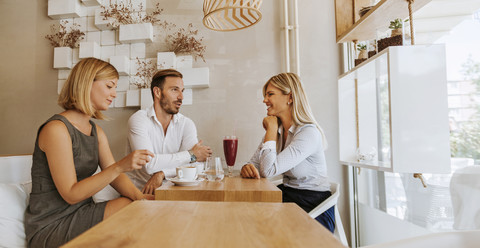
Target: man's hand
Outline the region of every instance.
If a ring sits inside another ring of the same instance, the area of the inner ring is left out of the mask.
[[[202,145],[202,141],[201,139],[198,143],[193,146],[192,151],[195,155],[197,159],[197,162],[202,162],[206,161],[206,158],[211,156],[212,155],[212,151],[210,147]]]
[[[252,164],[247,164],[243,166],[241,170],[241,177],[246,178],[252,178],[259,179],[260,177],[259,173],[256,167]]]
[[[163,170],[152,175],[150,179],[147,182],[142,190],[143,195],[144,194],[148,194],[153,195],[155,191],[155,189],[161,186],[165,177]]]

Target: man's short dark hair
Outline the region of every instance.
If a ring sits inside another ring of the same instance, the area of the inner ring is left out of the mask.
[[[157,87],[163,90],[164,85],[166,77],[176,77],[183,78],[183,76],[181,73],[174,69],[164,69],[155,73],[155,74],[152,78],[151,86],[151,90],[152,98],[154,98],[154,90],[153,92],[154,87]]]

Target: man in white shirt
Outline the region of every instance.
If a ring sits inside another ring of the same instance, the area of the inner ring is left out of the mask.
[[[198,142],[196,127],[192,120],[178,113],[182,104],[184,87],[183,78],[181,73],[173,69],[159,70],[152,78],[151,89],[153,100],[153,105],[145,110],[139,110],[131,116],[128,122],[129,133],[128,136],[128,146],[129,150],[147,149],[156,155],[141,169],[129,172],[128,175],[136,186],[145,194],[154,194],[155,189],[162,185],[165,176],[169,177],[174,176],[176,167],[198,161],[203,163],[212,153],[210,147],[202,145],[202,141]]]

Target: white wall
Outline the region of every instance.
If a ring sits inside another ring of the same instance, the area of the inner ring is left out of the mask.
[[[210,88],[193,90],[193,105],[182,107],[181,112],[195,121],[199,136],[206,144],[212,147],[216,155],[222,156],[222,136],[232,134],[236,122],[236,134],[239,138],[239,151],[237,157],[237,167],[247,161],[255,150],[263,134],[261,123],[267,109],[262,102],[261,86],[272,76],[285,70],[283,31],[283,1],[273,0],[264,0],[261,9],[263,17],[259,24],[243,30],[231,32],[217,32],[206,29],[201,22],[203,15],[202,10],[182,10],[174,9],[173,1],[153,0],[148,2],[165,4],[165,17],[178,23],[192,22],[199,30],[207,47],[206,62],[197,61],[194,66],[208,66],[210,70]],[[52,68],[53,60],[53,49],[44,36],[50,32],[49,26],[57,22],[47,17],[47,0],[34,1],[28,0],[1,0],[0,5],[0,47],[1,51],[0,64],[0,114],[2,120],[0,131],[0,154],[11,154],[32,153],[37,129],[47,118],[61,110],[56,104],[57,71]],[[335,41],[334,0],[300,0],[299,8],[300,52],[301,77],[304,83],[316,118],[325,131],[329,142],[329,147],[326,153],[330,179],[342,183],[346,170],[338,164],[337,76],[340,67],[338,47]],[[121,158],[125,151],[126,139],[126,122],[129,116],[135,112],[137,108],[109,109],[106,114],[114,120],[97,122],[106,132],[116,159]],[[344,203],[345,195],[340,204],[344,224],[348,218]],[[154,53],[152,44],[149,49],[150,53]]]

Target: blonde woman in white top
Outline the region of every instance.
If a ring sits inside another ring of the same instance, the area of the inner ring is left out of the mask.
[[[294,202],[308,212],[326,199],[331,195],[329,185],[324,151],[327,146],[325,135],[313,116],[305,92],[298,76],[293,73],[281,73],[269,79],[263,87],[264,102],[267,107],[267,115],[263,120],[263,126],[266,132],[264,137],[258,148],[248,163],[242,167],[241,176],[245,178],[251,178],[270,177],[283,174],[283,184],[278,186],[282,191],[283,202]],[[316,218],[320,223],[333,232],[335,225],[333,207]]]

